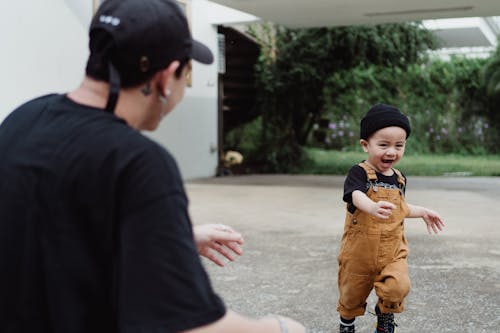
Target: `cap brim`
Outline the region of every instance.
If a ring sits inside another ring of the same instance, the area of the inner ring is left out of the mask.
[[[212,53],[208,47],[202,43],[197,41],[197,40],[192,39],[192,52],[191,56],[193,60],[197,61],[204,64],[209,64],[213,63],[214,58]]]

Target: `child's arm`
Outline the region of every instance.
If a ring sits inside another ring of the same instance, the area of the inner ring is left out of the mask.
[[[359,209],[378,218],[387,219],[392,213],[392,209],[396,209],[396,206],[390,202],[385,201],[381,201],[375,202],[368,197],[365,193],[359,190],[352,191],[352,201],[355,206]]]
[[[429,235],[433,232],[436,234],[443,229],[445,225],[438,213],[434,211],[424,207],[408,204],[410,211],[408,218],[416,218],[421,217],[426,224]]]

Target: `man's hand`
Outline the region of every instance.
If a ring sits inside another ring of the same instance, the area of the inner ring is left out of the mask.
[[[224,266],[224,262],[220,256],[221,255],[231,261],[234,261],[234,255],[241,255],[242,253],[243,238],[241,234],[234,231],[231,227],[220,224],[203,224],[205,225],[193,226],[194,238],[199,254],[207,258],[216,264],[222,267]]]

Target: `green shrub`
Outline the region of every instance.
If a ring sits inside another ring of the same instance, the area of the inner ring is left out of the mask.
[[[407,142],[412,151],[426,153],[486,153],[494,147],[494,133],[485,116],[486,105],[482,85],[482,69],[486,61],[481,59],[453,58],[449,61],[432,61],[425,65],[414,64],[404,69],[376,66],[358,67],[347,71],[340,71],[328,78],[323,89],[323,98],[325,102],[325,117],[331,121],[324,147],[336,149],[352,150],[359,144],[359,122],[371,105],[378,103],[394,104],[410,117],[412,128],[412,139]],[[310,142],[314,147],[314,137]]]
[[[422,61],[421,52],[436,45],[431,33],[424,29],[417,23],[393,24],[328,28],[302,29],[288,29],[281,27],[260,26],[251,30],[255,38],[261,42],[262,53],[256,68],[256,84],[258,91],[258,107],[262,116],[262,141],[260,159],[263,164],[268,164],[269,170],[278,172],[290,170],[304,161],[302,146],[306,145],[315,124],[320,120],[325,109],[322,91],[326,80],[340,70],[352,69],[361,64],[373,64],[384,66],[404,67],[408,64]]]
[[[238,127],[228,132],[225,136],[224,146],[225,150],[232,150],[239,151],[246,158],[253,155],[257,154],[260,147],[261,142],[262,130],[262,117],[258,117],[249,123]]]
[[[472,59],[456,57],[448,61],[426,58],[426,51],[437,46],[431,34],[416,23],[313,29],[289,29],[264,25],[254,31],[254,35],[262,44],[262,53],[256,68],[256,85],[258,89],[258,106],[261,116],[257,123],[252,123],[229,134],[224,146],[244,152],[247,161],[259,166],[259,170],[266,172],[290,172],[307,162],[308,154],[304,155],[303,146],[309,146],[355,152],[359,144],[359,122],[371,105],[378,103],[394,104],[410,117],[412,128],[411,138],[408,142],[408,150],[414,153],[455,154],[484,154],[498,151],[498,130],[500,126],[499,95],[494,93],[498,87],[500,50],[491,60]]]

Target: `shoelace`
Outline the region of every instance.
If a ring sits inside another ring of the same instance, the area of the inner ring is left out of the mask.
[[[391,313],[387,313],[383,314],[379,314],[377,317],[378,319],[377,332],[379,328],[382,328],[384,333],[393,333],[394,329],[397,325],[394,320],[394,315]]]

